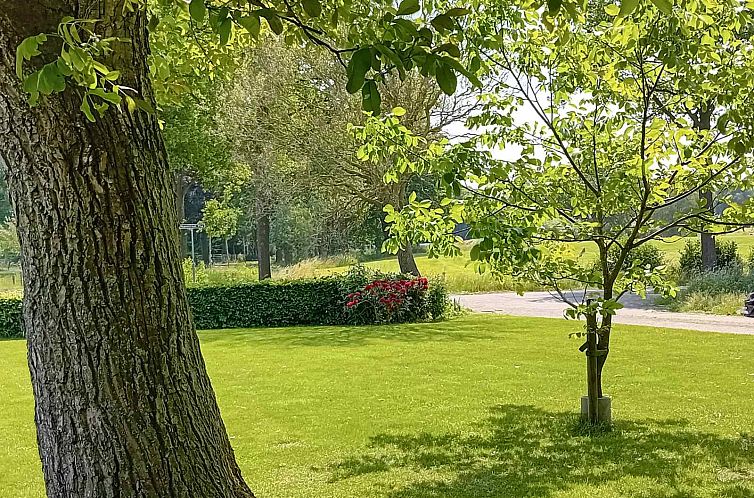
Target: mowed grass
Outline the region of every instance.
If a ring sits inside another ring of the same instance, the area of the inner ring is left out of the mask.
[[[630,497],[659,498],[748,498],[754,496],[754,337],[618,326],[604,383],[614,399],[615,431],[591,436],[576,432],[576,412],[584,386],[584,357],[576,352],[580,341],[567,337],[579,324],[562,320],[512,318],[486,315],[469,315],[448,322],[395,326],[342,328],[324,327],[201,332],[202,348],[230,436],[245,477],[260,498],[360,497],[371,498],[455,497],[460,498],[607,498]],[[4,341],[0,343],[0,392],[3,402],[0,432],[0,497],[41,497],[43,491],[34,435],[32,400],[23,341]]]

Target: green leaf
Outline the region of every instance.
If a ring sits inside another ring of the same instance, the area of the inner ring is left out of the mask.
[[[461,17],[465,16],[470,13],[469,9],[463,8],[453,8],[448,10],[445,14],[446,16],[455,17]]]
[[[89,98],[86,94],[83,99],[81,104],[80,109],[86,117],[90,122],[95,122],[95,118],[93,114],[89,102]]]
[[[661,11],[667,15],[672,15],[673,4],[672,0],[651,0],[654,5]]]
[[[402,0],[398,8],[396,15],[407,15],[414,14],[420,10],[419,0]]]
[[[441,62],[436,69],[436,79],[441,90],[447,95],[451,95],[455,93],[457,86],[457,77],[454,70],[448,65]]]
[[[97,88],[89,91],[89,93],[109,102],[116,105],[120,104],[122,100],[120,95],[114,92],[108,92],[102,88]]]
[[[243,27],[255,38],[259,36],[261,25],[259,17],[254,15],[245,16],[238,19],[239,24]]]
[[[451,57],[443,56],[441,60],[459,73],[463,75],[475,86],[479,88],[483,87],[482,83],[475,74],[466,69],[459,61]]]
[[[431,20],[432,26],[439,31],[452,30],[455,26],[451,17],[445,14],[437,16]]]
[[[362,88],[362,108],[364,111],[371,112],[375,115],[379,115],[381,106],[381,99],[377,85],[374,80],[367,80]]]
[[[322,12],[322,8],[321,3],[317,0],[302,0],[302,4],[303,8],[307,15],[314,18],[320,16]]]
[[[547,0],[548,11],[552,14],[554,14],[558,12],[561,7],[562,3],[563,0]]]
[[[228,42],[231,34],[232,22],[230,18],[225,18],[218,28],[218,32],[220,36],[220,44],[225,46]]]
[[[16,50],[16,72],[19,79],[23,79],[23,73],[22,66],[24,60],[29,60],[33,57],[41,54],[37,47],[48,39],[44,33],[36,36],[32,36],[25,39],[19,44]]]
[[[637,7],[639,3],[639,0],[621,0],[621,4],[619,13],[619,17],[624,17],[630,15]]]
[[[346,86],[347,91],[352,94],[357,92],[364,84],[366,74],[370,68],[372,56],[369,48],[361,48],[354,53],[347,67],[347,72],[348,80]]]
[[[618,5],[612,4],[611,5],[607,5],[604,9],[607,14],[611,16],[618,16],[620,12],[620,8]]]
[[[461,57],[461,52],[457,45],[452,43],[445,43],[436,48],[436,52],[444,52],[454,57]]]
[[[207,9],[205,3],[204,5],[204,0],[191,0],[189,7],[189,11],[191,18],[200,23],[204,21],[207,13]]]
[[[395,116],[400,117],[405,115],[406,113],[406,109],[402,107],[396,107],[392,109],[392,114]]]
[[[57,63],[53,62],[45,65],[39,73],[39,77],[37,85],[38,91],[43,94],[49,95],[55,92],[62,92],[65,88],[65,79],[58,68]]]
[[[271,30],[277,35],[280,35],[283,31],[283,26],[281,21],[277,15],[273,14],[273,15],[265,17]]]
[[[399,74],[402,81],[405,77],[405,70],[404,65],[402,61],[398,55],[391,49],[381,44],[375,44],[374,47],[390,61],[397,69]]]

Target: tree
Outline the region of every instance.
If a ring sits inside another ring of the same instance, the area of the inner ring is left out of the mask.
[[[159,125],[154,114],[104,111],[92,122],[82,110],[82,93],[74,86],[31,106],[19,86],[13,54],[23,40],[41,33],[56,33],[65,14],[97,12],[99,33],[128,40],[111,44],[101,60],[120,69],[119,82],[153,104],[152,91],[146,63],[148,51],[145,12],[140,8],[125,12],[122,2],[58,2],[54,5],[9,3],[0,14],[0,142],[23,255],[24,316],[34,397],[38,440],[48,496],[166,496],[253,497],[237,467],[202,359],[186,299],[179,256],[176,212]],[[47,90],[40,85],[62,85],[55,75],[38,82],[39,91]],[[49,62],[53,49],[41,45],[39,57]]]
[[[732,193],[751,184],[752,116],[750,99],[754,46],[742,32],[750,27],[751,13],[724,2],[693,5],[687,10],[623,3],[623,10],[613,4],[578,21],[549,26],[532,13],[513,8],[490,13],[485,29],[492,29],[491,41],[481,52],[497,84],[483,113],[469,119],[469,125],[483,128],[478,138],[451,146],[436,145],[420,158],[401,145],[412,138],[394,116],[371,120],[360,132],[366,142],[361,151],[369,160],[382,161],[387,154],[412,168],[431,168],[443,177],[447,197],[437,204],[415,198],[404,210],[390,209],[391,230],[399,239],[431,240],[430,254],[459,254],[453,229],[460,220],[470,224],[471,236],[479,240],[470,253],[478,268],[548,285],[568,304],[567,317],[585,317],[589,371],[590,421],[599,422],[596,400],[603,395],[602,372],[610,350],[613,316],[622,306],[618,299],[629,291],[644,294],[650,287],[663,294],[675,293],[664,268],[646,264],[639,251],[644,245],[672,231],[726,233],[751,224],[753,202],[737,202]],[[703,109],[711,101],[717,102],[709,127],[696,125],[689,109]],[[578,242],[593,244],[598,256],[593,263],[571,249]],[[710,201],[690,204],[686,200],[708,191]],[[580,295],[568,291],[581,285]],[[659,215],[671,209],[672,218]]]
[[[148,16],[145,4],[132,0],[65,0],[57,2],[10,2],[0,12],[0,152],[7,170],[10,195],[18,226],[25,286],[24,310],[39,448],[48,496],[142,496],[252,497],[233,455],[199,349],[187,303],[181,271],[175,203],[160,126],[154,112],[153,75],[159,78],[163,61],[156,57],[150,73],[148,27],[160,19]],[[458,19],[465,11],[429,12],[442,20],[432,23],[420,16],[417,2],[405,1],[397,10],[373,3],[337,5],[325,13],[317,0],[290,5],[278,1],[262,8],[243,2],[163,1],[179,15],[186,9],[196,22],[211,29],[223,42],[241,35],[235,27],[240,25],[254,38],[260,30],[260,18],[275,33],[286,31],[291,43],[322,44],[348,60],[349,90],[361,91],[365,109],[380,109],[376,82],[387,72],[442,66],[441,79],[467,71],[456,59],[439,50],[445,40],[462,35]],[[333,49],[332,39],[342,40],[347,48]],[[338,26],[345,26],[347,37],[336,38]]]
[[[219,201],[216,199],[211,199],[205,203],[202,220],[204,225],[203,229],[210,238],[210,249],[212,245],[212,238],[221,238],[225,241],[226,262],[230,261],[228,246],[228,239],[236,234],[238,227],[240,214],[239,209],[229,206],[227,200]]]

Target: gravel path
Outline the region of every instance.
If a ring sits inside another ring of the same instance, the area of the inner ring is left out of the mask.
[[[725,333],[754,335],[754,319],[741,316],[726,316],[691,313],[682,313],[666,311],[654,304],[652,295],[646,301],[635,295],[629,295],[620,300],[626,306],[617,312],[614,322],[618,323]],[[460,295],[452,296],[465,307],[477,312],[495,313],[519,316],[562,318],[565,304],[547,292],[527,292],[522,297],[512,292]],[[578,291],[575,297],[580,298]]]

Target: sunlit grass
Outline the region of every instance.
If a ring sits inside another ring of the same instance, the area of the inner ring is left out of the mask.
[[[604,383],[614,402],[615,431],[595,436],[578,430],[576,412],[584,386],[584,357],[576,351],[581,342],[568,336],[580,327],[574,321],[470,315],[448,322],[378,327],[322,327],[201,332],[202,348],[238,461],[257,496],[279,498],[499,498],[687,497],[702,498],[746,498],[754,496],[754,370],[752,337],[617,325]],[[32,396],[23,341],[0,341],[0,394],[4,400],[0,424],[0,496],[18,498],[43,497],[40,467],[35,443]]]

